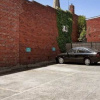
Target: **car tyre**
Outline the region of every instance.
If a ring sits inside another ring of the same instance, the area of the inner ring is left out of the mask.
[[[87,57],[84,61],[85,65],[90,65],[91,64],[91,60],[88,58]]]
[[[99,62],[94,62],[95,65],[99,64],[97,63]]]
[[[61,57],[59,57],[58,60],[59,64],[63,64],[64,63],[64,59]]]

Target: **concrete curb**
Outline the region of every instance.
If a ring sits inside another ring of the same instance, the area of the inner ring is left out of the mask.
[[[0,75],[3,75],[17,72],[28,70],[36,68],[44,67],[48,65],[55,64],[57,62],[54,60],[50,60],[52,61],[46,61],[33,64],[23,65],[18,65],[11,67],[1,67],[0,70]]]

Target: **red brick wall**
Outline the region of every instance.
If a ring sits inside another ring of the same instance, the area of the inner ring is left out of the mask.
[[[96,18],[95,18],[87,20],[87,32],[86,39],[87,37],[87,42],[100,42],[100,17]]]
[[[58,34],[56,18],[56,10],[48,6],[44,6],[39,4],[39,3],[34,2],[32,3],[26,2],[22,4],[23,11],[24,12],[20,14],[20,22],[19,26],[20,34],[20,63],[22,64],[33,63],[48,60],[55,58],[55,57],[59,52],[57,41],[56,39],[57,39]],[[30,47],[32,51],[29,53],[28,53],[25,51],[27,47]],[[52,47],[54,47],[56,48],[56,52],[54,52],[52,51]]]
[[[75,9],[74,5],[71,4],[69,10],[72,14],[73,18],[72,33],[71,35],[72,41],[73,42],[77,42],[78,40],[78,36],[79,38],[78,33],[78,15],[75,14]]]
[[[56,10],[48,6],[44,6],[38,3],[34,2],[29,2],[26,0],[1,0],[0,3],[0,66],[13,66],[19,64],[28,64],[42,61],[49,60],[53,59],[59,52],[58,44],[57,43],[57,39],[58,35]],[[77,15],[73,15],[73,25],[72,38],[73,42],[76,42],[77,40]],[[28,47],[31,48],[31,52],[26,52],[26,48]],[[56,51],[54,52],[52,51],[52,47],[56,47]]]
[[[26,0],[4,0],[0,1],[0,66],[13,66],[19,64],[28,64],[43,61],[53,59],[59,52],[59,50],[58,45],[56,40],[58,35],[57,25],[56,18],[56,10],[48,6],[44,6],[38,3],[34,2],[29,2]],[[28,53],[25,51],[27,47],[29,47],[33,50],[29,53]],[[56,48],[56,52],[54,52],[52,51],[52,47],[54,47]]]
[[[13,66],[17,64],[18,64],[19,60],[19,14],[20,10],[19,1],[17,0],[0,0],[0,66]]]
[[[74,14],[73,15],[73,22],[72,29],[72,33],[71,38],[72,36],[72,42],[77,42],[78,40],[78,36],[79,38],[78,33],[78,15]]]

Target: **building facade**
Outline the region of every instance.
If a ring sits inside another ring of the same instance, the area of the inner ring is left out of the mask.
[[[24,65],[25,64],[30,64],[38,62],[50,60],[56,58],[54,57],[60,53],[60,51],[57,43],[58,31],[57,24],[57,20],[56,9],[53,8],[49,6],[45,6],[34,1],[35,2],[30,2],[27,0],[1,0],[0,3],[0,67],[5,67],[5,66],[9,67],[10,66],[14,66],[18,64]],[[73,41],[77,41],[77,15],[75,15],[72,11],[73,17],[73,24],[72,39]]]
[[[100,42],[100,16],[96,17],[88,19],[87,20],[87,32],[86,39],[87,37],[87,42]]]

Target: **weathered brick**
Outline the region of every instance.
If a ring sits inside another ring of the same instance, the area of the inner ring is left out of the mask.
[[[98,18],[94,18],[87,20],[87,33],[86,37],[88,42],[100,42],[100,17],[96,17]]]
[[[52,58],[56,58],[55,57],[59,52],[59,51],[56,39],[58,35],[57,25],[56,18],[56,10],[39,4],[35,2],[33,3],[27,3],[27,2],[23,4],[23,8],[24,10],[22,14],[20,14],[20,44],[20,62],[21,64],[32,63],[38,62],[46,60],[48,60],[48,56],[50,56],[50,58],[52,53],[52,57]],[[32,52],[27,54],[25,50],[27,46],[28,47],[32,48]],[[52,47],[56,47],[56,50],[58,51],[54,52],[52,51]],[[51,54],[50,52],[51,50]]]
[[[72,14],[72,22],[73,20],[72,27],[72,32],[71,36],[72,42],[78,42],[78,36],[79,38],[78,33],[78,15],[75,14],[75,9],[74,5],[71,4],[69,9]]]
[[[19,26],[19,12],[17,6],[19,6],[16,2],[16,5],[13,1],[12,3],[11,0],[1,0],[0,3],[0,52],[2,58],[3,58],[2,62],[0,59],[0,64],[1,62],[0,66],[9,66],[13,65],[12,66],[17,64],[19,60],[19,38],[18,40],[19,36],[19,27],[16,26]]]
[[[17,63],[24,64],[28,64],[42,61],[54,59],[56,55],[60,53],[57,42],[58,33],[57,22],[56,10],[51,7],[47,6],[44,6],[34,1],[35,2],[29,2],[26,0],[1,0],[0,3],[0,56],[0,66],[13,66],[19,64]],[[77,41],[77,20],[75,20],[79,17],[77,15],[73,15],[73,26],[72,39],[73,41]],[[31,52],[29,53],[26,52],[26,48],[29,47],[31,48]],[[54,47],[56,48],[56,52],[54,52],[52,51],[52,47]]]

